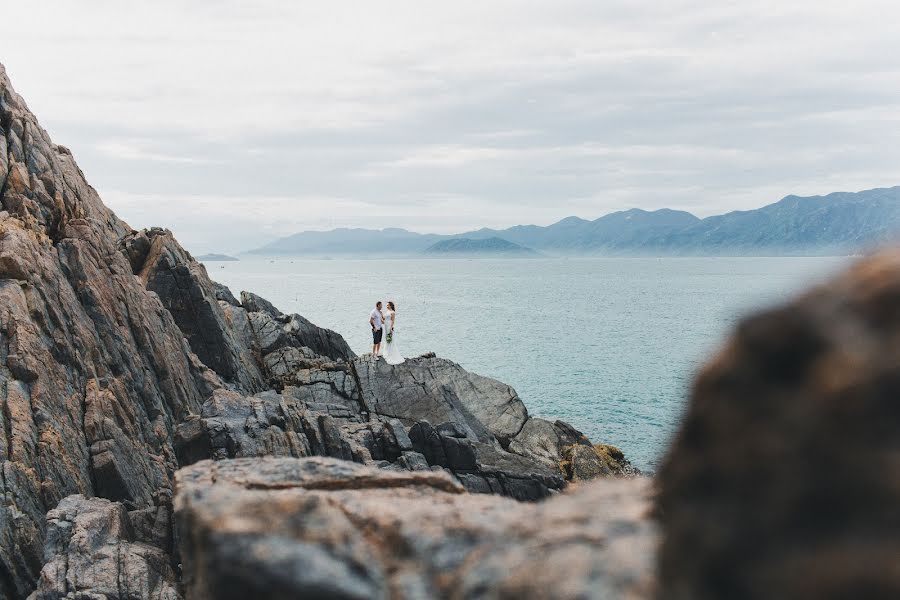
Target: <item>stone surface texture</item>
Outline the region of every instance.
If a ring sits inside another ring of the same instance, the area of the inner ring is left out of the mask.
[[[170,563],[170,557],[159,547],[135,541],[131,519],[122,504],[98,498],[87,499],[78,494],[66,498],[47,514],[47,530],[44,554],[45,563],[40,573],[36,590],[28,600],[52,600],[60,598],[73,598],[119,600],[143,599],[180,600],[175,572]]]
[[[430,598],[650,598],[653,592],[653,554],[656,528],[648,518],[648,480],[641,478],[605,480],[537,504],[519,502],[493,495],[469,495],[445,473],[393,473],[328,458],[202,461],[177,473],[176,516],[184,561],[186,595],[193,600],[284,597],[425,599]]]

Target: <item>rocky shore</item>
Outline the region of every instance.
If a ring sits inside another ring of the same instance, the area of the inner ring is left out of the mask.
[[[878,255],[788,306],[747,320],[699,376],[684,422],[657,479],[641,478],[618,449],[591,441],[567,423],[531,417],[513,388],[429,354],[394,367],[354,354],[340,335],[280,310],[252,292],[233,297],[164,229],[134,231],[105,207],[65,147],[54,145],[0,68],[0,577],[0,598],[70,599],[391,598],[900,598],[897,441],[900,437],[897,342],[900,331],[900,254]]]

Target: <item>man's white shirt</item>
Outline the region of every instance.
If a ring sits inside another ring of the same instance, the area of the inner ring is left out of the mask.
[[[381,312],[377,308],[372,310],[369,317],[373,320],[376,330],[383,329],[383,320]]]

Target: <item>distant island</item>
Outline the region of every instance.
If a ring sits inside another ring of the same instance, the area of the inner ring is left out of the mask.
[[[196,257],[199,262],[232,262],[239,261],[239,259],[228,255],[211,253]]]
[[[688,212],[669,209],[650,211],[634,209],[612,213],[594,220],[569,217],[549,226],[521,225],[502,230],[485,229],[453,235],[423,234],[395,228],[380,230],[356,229],[337,229],[325,232],[303,232],[279,239],[247,254],[269,256],[410,256],[451,254],[470,245],[472,252],[482,255],[500,248],[501,243],[548,255],[716,256],[841,255],[864,252],[872,248],[900,240],[900,190],[899,186],[856,192],[838,192],[823,196],[802,197],[790,195],[777,202],[755,210],[737,211],[701,219]]]
[[[435,257],[461,257],[484,258],[494,257],[509,258],[534,258],[540,255],[533,250],[497,237],[479,239],[461,238],[446,239],[436,243],[426,249],[424,254]]]

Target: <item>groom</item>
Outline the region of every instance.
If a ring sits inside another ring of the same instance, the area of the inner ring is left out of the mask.
[[[370,314],[369,322],[373,333],[373,355],[377,361],[383,334],[383,327],[382,302],[378,301]]]

